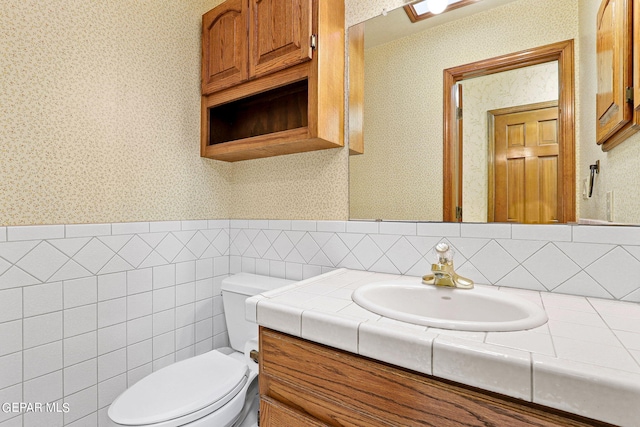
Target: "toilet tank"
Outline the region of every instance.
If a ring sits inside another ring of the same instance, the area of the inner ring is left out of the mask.
[[[247,273],[239,273],[223,279],[221,287],[225,318],[229,336],[230,346],[237,351],[243,352],[245,342],[258,336],[258,328],[257,324],[247,321],[245,315],[245,300],[249,297],[255,295],[293,283],[293,281],[289,280],[258,275]]]

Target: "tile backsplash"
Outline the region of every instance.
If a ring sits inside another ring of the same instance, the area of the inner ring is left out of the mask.
[[[104,425],[109,404],[122,390],[147,374],[170,363],[228,344],[220,291],[221,281],[230,273],[247,272],[299,280],[341,267],[397,274],[422,275],[430,271],[434,245],[445,240],[455,249],[455,270],[479,283],[640,302],[640,227],[556,225],[546,226],[396,222],[263,220],[204,220],[127,223],[0,227],[0,402],[69,403],[69,413],[24,413],[0,412],[0,427],[26,426]]]
[[[454,265],[458,273],[479,283],[510,287],[639,302],[640,298],[640,227],[610,226],[426,223],[407,222],[230,220],[230,273],[242,271],[294,279],[303,279],[337,267],[388,273],[421,276],[429,272],[434,258],[433,247],[441,241],[447,242],[455,250]]]

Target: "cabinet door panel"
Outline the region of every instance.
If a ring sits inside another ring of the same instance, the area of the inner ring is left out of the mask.
[[[250,44],[249,73],[250,77],[256,77],[312,59],[312,50],[310,44],[310,38],[312,31],[312,0],[250,0],[250,28],[249,32]]]
[[[246,0],[229,0],[203,15],[202,47],[203,51],[202,66],[202,94],[209,94],[242,82],[248,78],[247,60],[247,6]]]
[[[603,0],[598,13],[597,22],[597,57],[598,87],[596,97],[596,112],[597,140],[598,144],[602,144],[617,131],[632,119],[632,106],[627,102],[626,89],[632,86],[632,41],[631,0]]]

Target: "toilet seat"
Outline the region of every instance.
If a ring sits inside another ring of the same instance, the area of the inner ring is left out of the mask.
[[[109,418],[118,425],[129,426],[153,425],[160,427],[176,427],[205,416],[219,409],[233,399],[247,383],[249,375],[248,365],[215,350],[168,366],[147,376],[131,387],[113,402],[108,411]]]

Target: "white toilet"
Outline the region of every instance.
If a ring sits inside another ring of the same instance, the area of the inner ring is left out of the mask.
[[[147,376],[122,393],[109,407],[108,416],[113,426],[177,427],[187,425],[191,427],[256,427],[259,403],[258,388],[258,365],[249,358],[249,351],[257,348],[258,326],[245,319],[245,300],[250,296],[291,283],[292,281],[244,273],[240,273],[222,280],[222,297],[231,348],[217,349],[195,357],[172,364]]]

